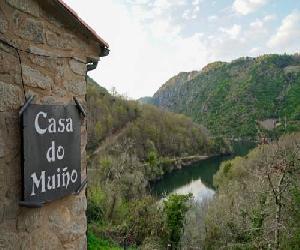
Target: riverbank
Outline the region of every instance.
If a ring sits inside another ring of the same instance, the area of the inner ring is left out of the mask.
[[[215,189],[213,185],[213,176],[218,171],[219,167],[223,161],[229,160],[237,156],[245,156],[251,149],[255,147],[255,143],[242,141],[244,142],[233,143],[232,147],[233,151],[231,154],[219,154],[200,156],[199,155],[195,156],[181,157],[184,159],[172,159],[173,164],[177,166],[168,167],[169,171],[166,171],[161,177],[154,180],[155,181],[150,181],[150,186],[151,194],[159,198],[161,198],[171,193],[177,192],[182,193],[186,191],[194,194],[194,196],[200,200]]]
[[[212,156],[204,155],[195,155],[193,156],[188,156],[175,158],[170,160],[171,164],[174,164],[176,170],[177,169],[182,169],[180,168],[188,166],[196,162],[210,158]]]
[[[170,174],[175,171],[192,166],[194,164],[215,157],[221,157],[227,155],[231,155],[228,153],[226,154],[222,154],[202,155],[196,155],[180,157],[171,158],[167,158],[161,159],[161,160],[159,164],[162,170],[161,174],[156,176],[152,176],[152,178],[148,180],[150,183],[150,185],[164,178],[164,176]]]

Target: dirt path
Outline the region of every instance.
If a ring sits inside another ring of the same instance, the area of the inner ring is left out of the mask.
[[[105,138],[105,140],[94,150],[90,156],[91,157],[92,157],[105,150],[107,146],[111,145],[117,142],[117,141],[127,130],[132,123],[133,122],[128,122],[125,126],[118,131],[111,135]]]

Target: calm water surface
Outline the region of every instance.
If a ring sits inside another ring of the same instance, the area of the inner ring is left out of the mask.
[[[163,198],[169,195],[174,193],[181,194],[185,194],[192,193],[195,199],[200,202],[204,199],[211,198],[215,193],[213,185],[213,176],[218,170],[222,162],[230,159],[238,155],[242,156],[247,154],[249,150],[255,146],[255,143],[245,142],[234,143],[234,155],[230,156],[222,156],[213,157],[209,159],[201,161],[192,165],[165,175],[163,178],[152,185],[152,193],[160,198]]]

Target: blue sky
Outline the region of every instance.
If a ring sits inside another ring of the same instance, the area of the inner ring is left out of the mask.
[[[174,75],[182,71],[199,70],[208,63],[219,60],[224,61],[230,61],[242,56],[256,56],[268,53],[293,53],[300,52],[300,0],[147,0],[63,0],[69,5],[102,37],[110,44],[111,53],[108,57],[101,59],[97,69],[90,74],[97,82],[109,90],[113,87],[120,93],[132,98],[151,95],[167,80]]]

